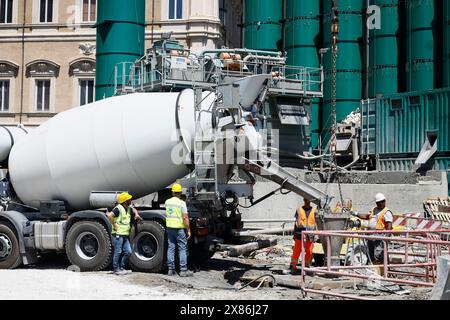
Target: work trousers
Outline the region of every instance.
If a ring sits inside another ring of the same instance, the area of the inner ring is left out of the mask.
[[[178,246],[179,259],[180,267],[180,271],[187,271],[187,238],[185,229],[181,229],[167,228],[168,242],[167,260],[168,270],[175,270],[175,255],[176,247]]]
[[[295,243],[291,260],[291,266],[295,268],[297,267],[299,258],[302,250],[302,241],[300,240],[295,240]],[[310,266],[312,262],[313,246],[314,243],[310,241],[306,241],[305,244],[305,264],[306,266]]]
[[[129,237],[127,236],[114,236],[114,246],[113,265],[114,271],[118,271],[120,267],[120,269],[125,269],[125,267],[132,252],[131,246],[130,244]],[[122,258],[119,263],[119,260],[122,254],[123,254]]]

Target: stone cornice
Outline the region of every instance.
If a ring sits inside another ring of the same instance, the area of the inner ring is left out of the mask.
[[[41,60],[35,60],[26,64],[26,76],[29,77],[37,77],[41,76],[52,77],[57,77],[59,76],[59,72],[60,66],[52,61],[40,59]]]
[[[0,60],[0,77],[17,77],[19,66],[19,65],[7,60]]]
[[[94,59],[86,58],[82,57],[75,60],[69,63],[69,75],[72,76],[80,76],[91,75],[95,75],[96,67],[96,63]]]

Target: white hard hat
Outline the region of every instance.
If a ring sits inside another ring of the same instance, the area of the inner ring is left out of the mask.
[[[380,202],[386,200],[386,198],[384,194],[380,193],[379,193],[377,194],[376,194],[375,198],[375,202]]]

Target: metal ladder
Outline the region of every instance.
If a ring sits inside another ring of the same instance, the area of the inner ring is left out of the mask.
[[[194,149],[195,181],[196,193],[197,199],[214,201],[218,199],[217,170],[217,163],[216,159],[217,155],[216,150],[216,137],[214,136],[214,132],[210,132],[209,135],[205,135],[201,127],[201,112],[202,94],[203,90],[200,88],[194,88],[195,100],[195,126]]]

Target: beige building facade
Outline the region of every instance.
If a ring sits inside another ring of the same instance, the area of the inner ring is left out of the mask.
[[[95,29],[97,0],[0,0],[0,125],[14,125],[20,123],[31,126],[36,126],[59,112],[91,102],[95,96],[95,52],[96,36]],[[207,48],[234,47],[241,47],[241,34],[240,27],[242,11],[242,0],[146,0],[146,48],[151,47],[153,41],[159,40],[163,33],[172,32],[172,37],[182,42],[194,52]]]

